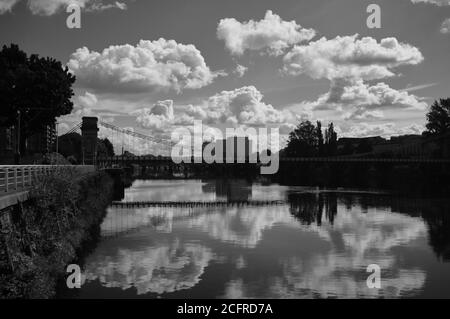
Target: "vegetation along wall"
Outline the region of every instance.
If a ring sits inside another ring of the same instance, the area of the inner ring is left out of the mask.
[[[36,182],[30,193],[30,199],[26,202],[16,206],[9,215],[7,224],[3,218],[0,239],[0,298],[51,298],[54,294],[57,281],[65,274],[66,265],[75,259],[82,244],[89,240],[98,233],[100,223],[105,214],[107,206],[110,202],[113,190],[113,181],[106,173],[94,172],[79,177],[74,169],[66,168],[45,177]]]

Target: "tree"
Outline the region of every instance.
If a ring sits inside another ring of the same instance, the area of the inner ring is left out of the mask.
[[[426,126],[428,134],[435,135],[439,135],[450,132],[450,98],[445,99],[440,99],[439,101],[435,101],[431,106],[430,111],[426,114],[427,122]]]
[[[74,132],[68,134],[62,135],[58,140],[58,152],[67,158],[71,158],[71,162],[81,163],[82,159],[82,138],[80,134]]]
[[[20,119],[20,146],[24,148],[26,138],[47,125],[53,125],[56,117],[70,113],[73,108],[72,98],[73,94],[72,86],[76,78],[70,73],[67,67],[63,68],[62,63],[52,58],[43,58],[33,54],[28,57],[26,53],[20,50],[17,45],[11,44],[10,48],[4,45],[0,53],[0,114],[2,126],[8,126],[17,125]]]
[[[337,151],[337,133],[335,132],[333,123],[330,123],[327,130],[325,132],[325,151],[327,156],[331,156],[336,155]]]
[[[319,156],[323,156],[324,154],[324,139],[322,130],[322,126],[320,121],[317,121],[316,131],[317,141],[318,145],[317,143],[318,154]]]
[[[113,144],[110,142],[108,138],[103,138],[105,139],[98,139],[97,146],[97,157],[111,157],[115,155]]]
[[[288,144],[286,148],[286,155],[294,157],[308,157],[315,156],[317,153],[318,138],[317,137],[317,130],[315,126],[309,121],[302,121],[289,135]]]
[[[58,147],[59,153],[68,159],[70,158],[70,162],[74,162],[81,163],[83,158],[82,149],[82,136],[75,132],[61,136],[58,140]],[[97,157],[111,157],[115,155],[114,148],[112,144],[107,137],[103,139],[97,139]]]

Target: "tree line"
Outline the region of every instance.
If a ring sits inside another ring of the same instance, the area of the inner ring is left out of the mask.
[[[337,154],[337,134],[335,131],[333,123],[329,124],[324,133],[322,130],[322,123],[318,120],[315,126],[312,122],[308,121],[302,121],[289,135],[287,146],[284,150],[285,155],[289,157],[302,157],[325,156],[332,156]]]
[[[283,156],[292,157],[321,157],[367,153],[373,150],[371,142],[366,139],[361,139],[357,147],[350,141],[343,143],[342,147],[338,149],[338,137],[332,122],[323,130],[321,121],[317,121],[315,126],[310,120],[304,120],[298,124],[294,130],[289,135],[287,145],[281,152]],[[434,102],[426,115],[426,130],[421,134],[424,136],[442,136],[450,134],[450,98],[446,98]]]

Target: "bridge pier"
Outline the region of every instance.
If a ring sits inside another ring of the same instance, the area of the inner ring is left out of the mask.
[[[114,184],[114,188],[113,195],[114,200],[120,200],[124,198],[125,190],[124,175],[125,173],[123,169],[119,168],[108,168],[104,170],[113,180]]]
[[[82,131],[82,156],[83,164],[90,165],[95,165],[96,163],[97,148],[98,132],[99,131],[98,126],[98,117],[83,117],[82,120],[81,133]]]

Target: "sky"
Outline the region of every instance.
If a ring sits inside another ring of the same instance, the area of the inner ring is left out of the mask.
[[[192,0],[188,1],[174,0],[0,0],[0,37],[2,45],[18,44],[25,52],[54,57],[64,63],[76,77],[73,113],[59,119],[61,130],[67,130],[80,121],[82,116],[98,116],[104,121],[150,135],[169,135],[177,127],[191,127],[195,120],[200,120],[208,127],[279,127],[281,134],[286,134],[302,120],[322,121],[323,125],[333,122],[340,136],[388,136],[404,134],[420,134],[424,129],[426,111],[433,100],[450,96],[450,0],[271,0]],[[68,29],[66,8],[72,2],[81,7],[81,29]],[[369,15],[366,7],[375,2],[381,9],[381,28],[368,28],[366,21]]]

